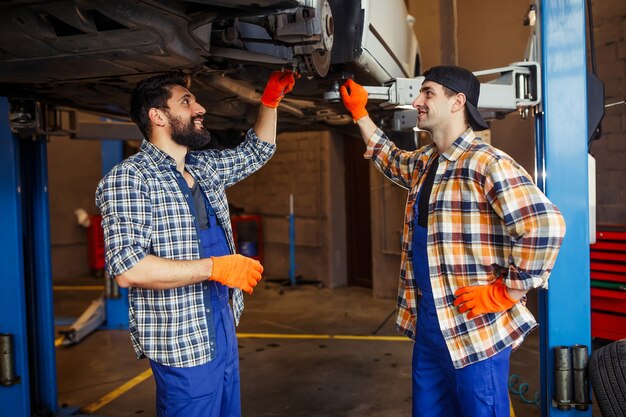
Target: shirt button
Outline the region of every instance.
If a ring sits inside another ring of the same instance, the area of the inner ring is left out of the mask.
[[[207,307],[206,312],[210,312],[210,308],[209,310]],[[205,288],[206,288],[206,287],[205,286]]]
[[[205,286],[202,287],[205,289],[209,288],[205,285]]]
[[[184,195],[186,199],[187,198],[190,196],[187,194]]]

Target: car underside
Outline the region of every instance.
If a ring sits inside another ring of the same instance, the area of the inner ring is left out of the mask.
[[[253,123],[262,91],[271,71],[288,68],[301,74],[296,87],[282,103],[279,124],[281,130],[334,128],[349,125],[351,120],[342,104],[325,100],[324,93],[346,78],[354,77],[362,83],[379,84],[392,76],[413,75],[381,70],[374,65],[357,61],[364,52],[362,42],[368,28],[360,0],[258,0],[254,2],[216,0],[178,1],[153,0],[133,1],[114,0],[24,1],[4,1],[0,7],[0,20],[3,30],[0,36],[0,94],[13,98],[38,100],[48,104],[65,106],[123,118],[128,117],[128,96],[138,81],[148,76],[171,70],[181,70],[193,75],[192,91],[206,109],[205,124],[210,130],[227,135]],[[374,117],[385,118],[384,114],[372,110]]]

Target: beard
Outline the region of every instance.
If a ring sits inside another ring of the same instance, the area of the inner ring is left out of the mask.
[[[168,113],[168,117],[171,125],[171,134],[172,140],[178,144],[185,146],[190,150],[198,150],[207,147],[211,140],[210,132],[204,128],[200,129],[195,125],[194,120],[202,118],[200,117],[194,117],[190,118],[189,122],[185,123],[182,118],[173,116]]]

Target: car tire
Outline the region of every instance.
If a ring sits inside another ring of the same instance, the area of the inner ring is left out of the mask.
[[[626,339],[622,339],[602,347],[593,352],[589,364],[589,371],[593,390],[601,412],[604,417],[615,417],[626,416]]]

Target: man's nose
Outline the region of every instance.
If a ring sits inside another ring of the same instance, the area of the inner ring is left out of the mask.
[[[206,109],[203,106],[196,102],[196,105],[194,109],[194,114],[204,115],[206,113]]]
[[[416,109],[424,103],[421,96],[423,95],[419,94],[412,103],[412,107]]]

